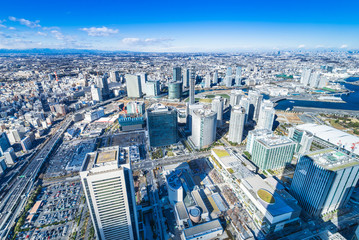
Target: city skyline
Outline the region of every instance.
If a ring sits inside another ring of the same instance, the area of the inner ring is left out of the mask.
[[[108,1],[99,5],[93,1],[87,2],[74,2],[65,1],[53,5],[43,1],[38,1],[36,5],[23,1],[15,3],[9,2],[3,3],[2,8],[5,10],[0,13],[0,49],[54,48],[59,49],[90,49],[114,51],[122,50],[127,51],[160,52],[213,52],[283,50],[310,50],[333,49],[338,50],[359,49],[359,44],[356,40],[359,36],[359,20],[355,14],[355,9],[359,8],[359,3],[354,1],[344,1],[339,5],[333,1],[319,1],[313,2],[303,1],[299,4],[280,1],[273,3],[261,1],[255,4],[242,2],[228,1],[223,2],[219,5],[211,1],[191,3],[186,1],[176,5],[161,1],[154,3],[139,2],[135,3]]]

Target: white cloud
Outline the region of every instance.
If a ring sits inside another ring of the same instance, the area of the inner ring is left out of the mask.
[[[81,31],[85,31],[90,36],[108,36],[112,34],[117,34],[119,32],[118,29],[114,29],[108,28],[103,26],[103,27],[98,28],[94,27],[88,28],[80,28]]]
[[[302,44],[297,47],[298,48],[305,48],[305,46],[306,45]]]
[[[9,19],[11,21],[18,22],[22,25],[24,25],[31,28],[41,27],[40,23],[39,25],[39,20],[33,21],[28,20],[21,18],[21,19],[13,17],[14,16],[10,16]]]
[[[6,26],[2,24],[1,23],[0,21],[0,28],[6,28]]]
[[[345,44],[344,44],[340,46],[341,49],[346,48],[349,46]]]
[[[12,30],[16,30],[16,28],[14,27],[10,27],[7,29]]]
[[[56,30],[52,30],[51,33],[55,38],[59,40],[63,40],[64,38],[64,36],[60,31]]]
[[[39,35],[42,36],[47,36],[47,33],[41,32],[40,31],[36,33]]]
[[[163,38],[149,38],[145,39],[135,38],[124,38],[122,41],[123,43],[127,45],[138,46],[145,46],[162,45],[166,45],[171,41],[173,41],[173,39]]]

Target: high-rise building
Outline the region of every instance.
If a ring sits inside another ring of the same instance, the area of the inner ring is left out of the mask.
[[[95,101],[103,101],[102,94],[102,93],[101,89],[96,86],[97,85],[92,85],[91,88],[91,92],[92,100]]]
[[[231,142],[236,143],[241,143],[243,139],[243,133],[245,121],[245,109],[239,106],[234,106],[231,111],[229,126],[228,140]]]
[[[174,67],[173,70],[173,82],[182,82],[181,77],[182,73],[181,75],[181,67]]]
[[[101,90],[102,94],[102,99],[106,100],[107,99],[110,97],[110,92],[108,84],[108,77],[106,73],[103,77],[98,77],[97,80],[97,84],[96,84],[99,89]]]
[[[244,94],[242,90],[238,90],[235,89],[231,90],[230,99],[230,106],[232,106],[232,107],[236,105],[239,105],[240,103],[240,99],[241,101],[242,96],[244,96]]]
[[[239,102],[239,106],[243,107],[245,109],[246,115],[245,119],[245,123],[248,123],[249,119],[248,118],[250,107],[250,101],[248,97],[247,96],[243,96],[243,98],[242,96]]]
[[[218,84],[218,71],[216,70],[213,75],[213,82],[212,80],[213,84],[216,84],[214,85]]]
[[[272,130],[274,121],[275,113],[274,107],[273,103],[269,100],[264,100],[261,105],[258,119],[256,128],[258,129],[262,129],[266,128],[267,129]]]
[[[186,123],[188,128],[190,131],[191,133],[192,129],[192,117],[194,110],[203,109],[203,107],[204,107],[202,103],[198,103],[194,104],[187,104],[188,109],[187,116],[187,123]]]
[[[201,149],[204,147],[210,146],[216,139],[217,114],[217,113],[214,112],[210,110],[197,109],[199,110],[194,110],[192,116],[192,134],[190,138],[190,139],[194,145],[197,149]]]
[[[211,78],[210,74],[207,74],[205,78],[205,86],[203,87],[207,88],[211,88]]]
[[[171,99],[180,99],[182,95],[182,82],[180,81],[176,81],[178,82],[170,82],[168,85],[168,98]]]
[[[304,68],[302,71],[300,82],[305,86],[306,86],[310,83],[309,82],[312,70],[308,68]]]
[[[127,103],[126,108],[127,114],[137,114],[141,115],[145,113],[145,103],[143,102],[132,101],[132,102]]]
[[[312,72],[314,73],[311,73],[309,81],[309,86],[312,88],[317,88],[319,83],[319,81],[321,77],[321,73],[317,72]]]
[[[232,69],[233,68],[229,67],[228,66],[225,78],[225,86],[227,87],[231,87],[232,85],[232,77],[233,79],[232,73]]]
[[[242,70],[243,69],[239,66],[236,67],[235,83],[236,86],[241,86]]]
[[[160,81],[158,80],[151,80],[146,82],[146,86],[145,90],[146,92],[146,96],[150,97],[157,96],[160,94]]]
[[[118,71],[111,71],[110,74],[110,78],[111,82],[119,82],[120,80],[120,76]]]
[[[221,126],[223,122],[223,115],[224,101],[222,97],[220,96],[215,96],[215,97],[212,102],[212,111],[216,113],[217,113],[217,126]]]
[[[250,90],[248,93],[248,97],[250,102],[248,120],[252,120],[257,121],[259,116],[260,107],[263,97],[258,91],[256,91]]]
[[[319,216],[334,211],[343,207],[347,204],[358,181],[359,175],[359,159],[353,158],[346,154],[332,149],[323,149],[317,151],[308,153],[305,155],[301,156],[297,164],[290,189],[290,193],[298,200],[299,204],[305,211],[314,216]]]
[[[0,156],[3,156],[5,151],[9,148],[11,147],[11,145],[6,133],[5,132],[1,132],[3,133],[0,133]]]
[[[296,152],[299,154],[305,154],[305,153],[310,151],[311,145],[313,141],[314,137],[313,134],[308,131],[292,127],[292,128],[289,129],[289,132],[288,137],[297,143],[297,145]]]
[[[194,104],[195,102],[195,79],[196,75],[194,66],[192,66],[190,70],[190,74],[189,91],[189,104]]]
[[[275,135],[272,135],[263,137],[258,137],[253,141],[252,157],[251,159],[253,163],[257,165],[261,170],[274,169],[282,168],[291,163],[294,154],[296,143],[287,137]]]
[[[147,127],[149,138],[150,147],[159,147],[174,144],[178,142],[178,137],[177,114],[177,110],[171,107],[167,107],[160,104],[155,104],[146,110]]]
[[[98,239],[103,240],[123,239],[136,240],[140,240],[138,225],[137,213],[133,180],[130,161],[128,156],[129,154],[125,149],[121,149],[118,146],[114,147],[102,148],[93,153],[87,154],[85,158],[85,163],[80,173],[81,179],[93,225]]]
[[[190,75],[190,71],[189,69],[185,69],[183,73],[183,86],[184,88],[188,88],[189,86]]]
[[[127,94],[128,97],[134,98],[138,98],[142,97],[141,79],[139,75],[126,74],[125,76],[126,80]]]
[[[142,95],[145,94],[145,90],[146,82],[148,81],[148,77],[147,73],[142,73],[138,74],[140,76],[141,84],[141,89]]]

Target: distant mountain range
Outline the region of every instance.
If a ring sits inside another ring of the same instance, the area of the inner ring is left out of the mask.
[[[39,54],[84,54],[84,53],[88,54],[95,53],[93,54],[106,53],[135,53],[137,52],[125,51],[109,51],[101,50],[81,49],[61,49],[41,48],[34,48],[30,49],[0,49],[0,54],[3,53],[20,53]]]

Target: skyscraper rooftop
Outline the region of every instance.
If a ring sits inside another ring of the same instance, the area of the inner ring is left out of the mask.
[[[328,170],[335,171],[336,171],[349,167],[357,165],[359,165],[359,160],[339,151],[337,151],[333,149],[326,149],[322,150],[319,150],[311,153],[307,155],[315,161],[315,163]]]

